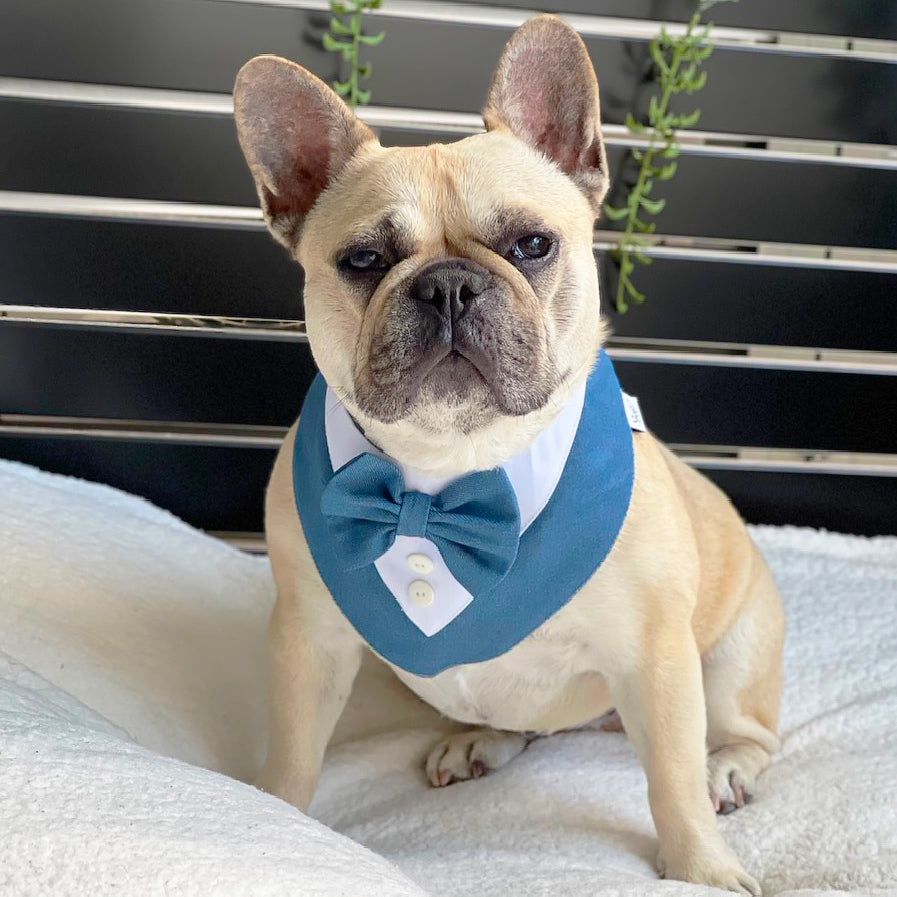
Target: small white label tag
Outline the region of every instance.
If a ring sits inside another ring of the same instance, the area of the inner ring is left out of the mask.
[[[622,392],[624,406],[630,428],[636,431],[643,432],[647,430],[637,398]]]

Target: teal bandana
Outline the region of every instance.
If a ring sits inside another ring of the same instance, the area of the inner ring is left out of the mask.
[[[632,436],[620,388],[610,361],[602,351],[587,382],[579,422],[560,477],[546,504],[523,530],[514,489],[504,468],[460,477],[435,494],[406,489],[400,467],[372,451],[359,454],[334,473],[330,460],[325,422],[326,383],[318,375],[304,402],[294,447],[293,476],[295,498],[305,537],[320,575],[345,617],[375,652],[391,664],[418,676],[433,676],[453,666],[489,660],[513,648],[570,601],[604,561],[616,541],[630,504],[634,471]],[[433,603],[434,591],[426,579],[434,558],[468,598],[462,610],[429,634],[414,622],[378,572],[377,564],[403,536],[428,547],[426,554],[409,554],[407,562],[421,571],[410,587],[415,604]]]

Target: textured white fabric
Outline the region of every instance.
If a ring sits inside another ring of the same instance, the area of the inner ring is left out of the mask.
[[[386,861],[277,800],[231,778],[161,756],[129,742],[105,720],[42,679],[0,653],[0,893],[6,897],[108,897],[253,895],[325,897],[336,895],[423,897],[423,892]]]
[[[25,466],[0,461],[0,649],[126,729],[139,743],[186,761],[246,778],[253,775],[264,749],[258,734],[267,726],[264,627],[273,600],[266,561],[239,553],[203,535],[145,501],[100,485],[45,474]]]
[[[109,489],[0,462],[0,544],[5,552],[0,569],[0,896],[10,897],[96,897],[297,895],[422,896],[422,892],[389,863],[272,797],[224,775],[182,761],[253,775],[264,746],[265,715],[263,634],[273,595],[266,561],[234,552],[141,500]]]
[[[266,562],[225,548],[141,500],[107,489],[0,461],[0,896],[77,895],[396,895],[519,897],[713,893],[693,886],[656,880],[651,865],[656,846],[642,772],[624,736],[584,730],[537,741],[505,768],[480,780],[431,790],[420,767],[429,746],[452,727],[403,689],[384,665],[368,660],[335,737],[312,811],[322,822],[384,856],[382,860],[282,803],[212,770],[248,775],[263,752],[263,632],[273,593]],[[797,529],[754,529],[782,587],[789,620],[781,753],[761,779],[755,802],[720,822],[725,836],[769,895],[895,894],[897,884],[897,539],[859,539]]]

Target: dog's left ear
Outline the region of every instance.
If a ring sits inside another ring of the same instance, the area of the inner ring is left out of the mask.
[[[597,215],[609,185],[606,155],[601,137],[598,83],[587,51],[577,32],[556,16],[543,15],[530,20],[515,32],[506,46],[494,74],[483,116],[487,130],[506,129],[556,163],[577,185],[590,201]]]

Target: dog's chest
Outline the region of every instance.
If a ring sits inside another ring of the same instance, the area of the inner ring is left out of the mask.
[[[539,629],[509,652],[489,661],[452,668],[434,677],[419,677],[395,668],[400,679],[420,697],[447,717],[466,723],[516,731],[548,732],[580,725],[598,716],[610,707],[603,677],[595,670],[596,648],[577,626],[558,625],[553,621]]]

